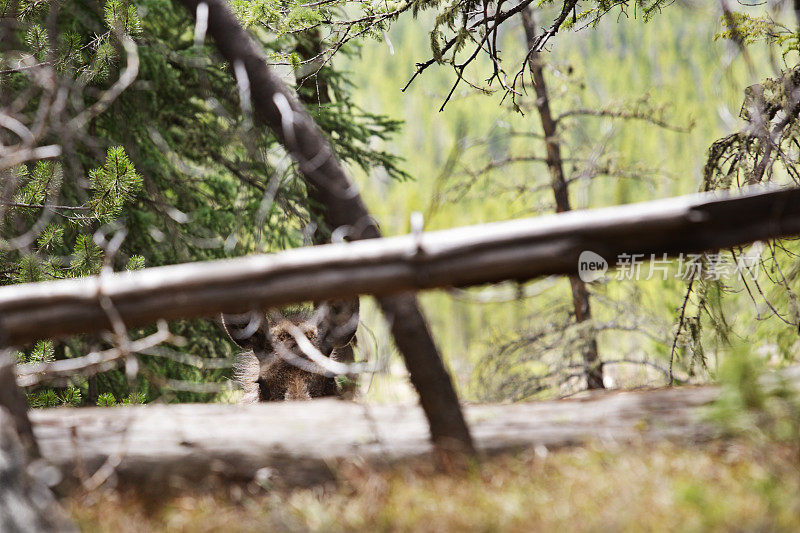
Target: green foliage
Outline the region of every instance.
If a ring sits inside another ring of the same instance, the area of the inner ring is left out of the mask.
[[[718,34],[716,38],[732,39],[749,48],[763,41],[772,49],[780,51],[786,68],[776,77],[771,77],[746,88],[739,115],[745,122],[745,127],[714,142],[709,149],[703,172],[702,190],[733,190],[755,184],[766,183],[797,187],[800,183],[800,175],[796,168],[796,148],[800,139],[797,92],[800,85],[800,67],[791,63],[787,54],[798,49],[797,31],[782,24],[770,16],[754,16],[744,13],[731,13],[722,18],[727,30]],[[795,338],[795,333],[800,326],[800,313],[798,309],[797,278],[800,271],[799,248],[796,240],[782,240],[768,243],[769,254],[757,263],[762,275],[749,280],[742,276],[741,287],[745,289],[757,306],[765,306],[764,315],[779,319],[778,331],[771,327],[770,336],[764,337],[770,345],[779,338],[777,345],[782,354],[789,354],[787,338]],[[712,309],[704,305],[708,301],[702,292],[699,296],[701,311],[715,333],[725,332],[727,324],[719,321],[721,304]],[[719,299],[731,300],[739,287],[718,287]],[[741,249],[730,252],[732,258],[742,253]],[[701,291],[706,291],[706,283],[701,280]]]
[[[724,118],[730,109],[735,118],[742,105],[742,89],[760,77],[773,76],[768,54],[758,47],[751,50],[754,72],[742,61],[728,62],[726,44],[712,39],[719,30],[716,6],[700,2],[689,8],[674,4],[649,25],[614,15],[603,17],[593,29],[562,33],[548,43],[546,75],[552,95],[551,106],[555,116],[572,109],[651,112],[639,99],[648,94],[649,106],[671,124],[695,127],[685,132],[657,128],[644,121],[578,117],[564,120],[566,144],[593,162],[587,166],[575,161],[565,167],[577,180],[572,183],[574,208],[599,207],[692,193],[703,187],[703,170],[710,142],[732,132]],[[479,97],[470,87],[458,92],[442,114],[435,111],[452,84],[452,70],[430,68],[402,94],[397,92],[414,72],[407,67],[427,58],[428,44],[419,38],[420,25],[429,27],[433,18],[421,13],[419,22],[401,18],[388,34],[395,54],[383,43],[364,46],[360,59],[346,63],[355,73],[356,97],[368,110],[403,119],[408,133],[384,146],[399,154],[415,154],[402,167],[416,180],[400,184],[384,184],[379,173],[360,174],[363,195],[387,235],[407,233],[410,212],[425,212],[425,228],[432,230],[534,215],[553,205],[548,176],[541,162],[522,161],[497,169],[490,178],[474,183],[462,197],[455,186],[469,184],[474,170],[523,152],[544,155],[535,137],[512,137],[517,132],[537,133],[535,113],[521,117],[498,103],[500,97]],[[462,397],[472,399],[530,397],[540,382],[529,377],[543,375],[560,354],[575,361],[575,336],[549,333],[537,350],[521,344],[495,360],[488,360],[516,337],[531,336],[558,325],[570,312],[559,304],[570,301],[567,282],[546,280],[518,286],[509,282],[492,288],[420,294],[435,337],[453,373]],[[783,363],[797,359],[797,329],[770,315],[762,300],[755,304],[740,280],[728,278],[718,287],[691,294],[687,311],[687,326],[679,337],[674,368],[678,380],[708,381],[728,349],[713,324],[721,325],[731,338],[745,337],[756,349],[774,349]],[[677,317],[687,287],[683,280],[673,278],[677,265],[670,266],[669,280],[592,284],[595,295],[593,314],[601,353],[610,358],[650,359],[663,368],[668,366]],[[781,269],[759,268],[759,284],[771,301],[782,291],[767,278],[785,276],[790,289],[799,286],[789,253],[776,246]],[[616,367],[615,387],[665,383],[663,374],[630,365]],[[521,29],[510,29],[499,42],[505,64],[519,64],[525,53]],[[402,382],[378,376],[370,396],[381,399],[411,398]],[[378,347],[392,343],[379,312],[366,303],[362,315],[368,326],[378,332]],[[595,171],[634,169],[618,177],[600,176],[588,182],[579,178]],[[524,373],[505,373],[507,361],[521,360]],[[553,11],[536,12],[541,29],[552,19]],[[702,304],[718,315],[712,319],[697,310]],[[497,303],[479,303],[488,295],[501,295]],[[390,357],[390,348],[377,348],[379,356]],[[478,73],[492,68],[486,61],[476,68]],[[780,307],[781,315],[790,317],[788,307]],[[709,303],[699,298],[708,291]]]
[[[33,163],[14,169],[19,186],[0,228],[6,252],[1,258],[4,284],[96,274],[106,259],[117,270],[225,257],[300,245],[310,218],[304,187],[272,137],[261,131],[246,132],[230,67],[217,61],[212,45],[194,46],[191,18],[177,5],[159,0],[136,2],[109,1],[101,6],[72,1],[60,6],[55,25],[47,24],[48,4],[22,1],[18,37],[27,52],[42,60],[52,56],[61,84],[84,83],[86,89],[70,95],[70,105],[89,106],[113,83],[125,60],[117,34],[124,33],[136,40],[140,62],[138,80],[101,115],[92,119],[72,159]],[[389,234],[406,231],[409,211],[425,211],[430,229],[527,215],[549,205],[543,169],[532,162],[501,173],[495,189],[477,182],[454,204],[430,208],[443,174],[456,175],[466,164],[493,162],[530,147],[530,139],[511,139],[511,132],[531,127],[528,121],[490,100],[478,102],[470,90],[456,95],[447,113],[435,114],[431,97],[441,100],[451,86],[451,72],[444,69],[404,93],[397,92],[411,65],[428,57],[429,45],[436,61],[457,65],[486,28],[467,26],[482,3],[449,1],[363,2],[341,11],[341,4],[235,0],[230,4],[269,56],[304,74],[298,89],[332,142],[338,155],[361,176],[367,201]],[[568,14],[570,2],[537,1],[543,29],[557,16],[566,14],[561,30],[591,23],[595,31],[560,35],[571,40],[552,49],[553,89],[558,95],[557,114],[577,104],[606,113],[667,121],[663,101],[688,114],[699,113],[698,128],[683,137],[638,126],[576,120],[565,141],[578,148],[598,138],[603,149],[592,167],[575,164],[570,172],[578,178],[593,168],[606,175],[591,183],[576,182],[576,207],[597,206],[689,192],[697,188],[698,148],[723,134],[717,111],[732,102],[730,87],[713,76],[721,47],[708,45],[717,29],[672,9],[665,10],[661,25],[601,24],[608,12],[650,20],[669,1],[583,2]],[[568,300],[564,286],[541,300],[479,310],[440,294],[425,295],[437,339],[450,357],[462,386],[473,376],[492,374],[482,357],[504,329],[545,335],[551,347],[536,353],[519,346],[507,351],[522,359],[527,371],[541,373],[546,363],[573,358],[585,334],[578,327],[562,336],[545,327],[570,318],[568,310],[550,304]],[[600,331],[601,346],[613,352],[666,354],[661,342],[647,340],[669,331],[682,288],[678,283],[651,283],[635,290],[616,286],[598,289],[599,296],[648,306],[653,316],[643,341]],[[698,290],[681,343],[692,354],[686,365],[713,368],[718,351],[700,342],[719,328],[732,327],[721,287]],[[420,16],[414,24],[402,20],[390,34],[397,56],[390,57],[352,43],[322,69],[309,75],[316,52],[300,51],[345,16],[354,20],[350,35],[378,36],[406,9]],[[139,378],[132,386],[119,371],[74,383],[83,403],[96,403],[98,393],[118,398],[207,400],[209,395],[170,392]],[[233,354],[221,331],[204,321],[171,323],[171,329],[189,339],[178,351],[203,357],[224,357]],[[157,377],[219,382],[230,377],[228,370],[202,371],[162,358],[141,355],[142,367]],[[53,346],[56,359],[74,357],[108,346],[96,339],[71,339]],[[106,258],[95,233],[126,227],[127,238],[114,258]],[[782,355],[792,357],[793,336],[772,323],[761,325],[759,339],[774,339]],[[506,64],[521,65],[527,53],[517,32],[500,38]],[[612,324],[629,313],[610,304],[595,315],[598,323]],[[24,89],[29,81],[21,71],[4,77],[2,89]],[[494,375],[498,384],[521,377],[498,360]],[[463,138],[488,138],[486,145],[462,155]],[[613,175],[638,159],[649,163],[622,179]],[[779,266],[790,288],[798,273],[789,260]],[[35,243],[17,248],[15,238],[35,229]],[[713,178],[727,188],[734,182],[726,167]],[[410,122],[407,136],[389,142],[404,120]],[[765,91],[770,100],[780,101],[780,82]],[[736,85],[743,76],[736,65],[726,74]],[[33,99],[22,112],[34,117],[39,100]],[[330,102],[317,97],[319,86],[327,86]],[[386,178],[403,181],[411,175],[418,181],[398,186]],[[478,71],[495,67],[481,55]],[[651,169],[660,170],[656,179],[639,179]],[[397,152],[415,155],[404,164],[395,156]],[[130,333],[135,338],[153,330],[144,328]],[[798,300],[788,291],[787,310]],[[420,25],[430,28],[426,45]],[[48,36],[44,28],[56,28],[58,35]],[[792,47],[789,37],[780,46]]]
[[[138,392],[134,392],[130,394],[119,403],[122,405],[136,405],[145,403],[146,399],[145,394]]]
[[[28,362],[35,363],[49,363],[55,360],[54,355],[54,346],[52,341],[38,341],[27,358]]]
[[[37,246],[39,250],[47,252],[53,251],[63,245],[63,241],[65,229],[64,227],[56,225],[50,225],[43,229],[37,239]]]
[[[798,35],[796,31],[778,22],[772,17],[768,15],[755,16],[741,12],[732,12],[719,18],[720,22],[726,29],[716,34],[714,39],[729,39],[740,42],[745,45],[751,45],[759,43],[764,43],[777,46],[784,58],[790,51],[800,51],[798,47]]]
[[[63,406],[70,407],[76,407],[82,404],[81,392],[75,387],[69,387],[60,393],[52,389],[47,389],[41,390],[28,394],[27,399],[29,406],[36,408],[47,408]]]
[[[32,24],[28,29],[25,36],[25,42],[32,54],[40,61],[44,60],[48,40],[45,28],[39,24]]]
[[[572,17],[568,17],[564,23],[564,29],[571,29],[577,26],[581,27],[587,24],[595,27],[603,17],[613,10],[618,9],[619,16],[641,18],[643,22],[648,22],[655,16],[661,13],[663,9],[674,3],[670,0],[635,0],[631,2],[621,2],[613,0],[595,0],[593,5],[584,9],[580,12],[574,11]],[[552,0],[544,0],[539,2],[540,5],[559,3]],[[565,8],[568,2],[563,2]]]
[[[98,397],[97,401],[97,405],[103,407],[108,407],[116,405],[117,403],[116,399],[112,393],[107,392],[105,393],[101,393]]]
[[[518,62],[516,57],[510,61],[498,50],[499,30],[510,26],[519,18],[514,16],[522,5],[512,7],[502,4],[482,4],[473,0],[416,0],[402,9],[411,9],[414,18],[424,11],[434,11],[433,21],[428,31],[431,61],[417,62],[417,73],[423,72],[433,62],[451,67],[453,78],[451,94],[444,98],[443,103],[449,102],[452,92],[464,78],[469,66],[489,73],[483,84],[470,80],[465,82],[472,88],[487,93],[494,92],[493,84],[500,85],[504,95],[514,102],[526,89],[519,82],[526,69],[527,55]],[[575,0],[539,0],[523,4],[529,9],[545,14],[544,28],[539,28],[538,37],[552,38],[558,32],[579,27],[595,27],[610,13],[616,13],[620,18],[632,16],[647,22],[664,8],[674,2],[670,0],[636,0],[623,2],[602,0],[583,2]],[[475,61],[482,56],[488,58],[488,62]]]
[[[723,362],[719,377],[722,384],[722,394],[709,410],[708,417],[728,435],[752,439],[762,444],[773,443],[790,446],[800,452],[800,393],[796,375],[794,380],[779,373],[766,374],[766,364],[746,346],[740,345],[735,348]]]
[[[102,266],[102,251],[92,239],[92,237],[87,235],[78,235],[76,242],[70,265],[70,272],[78,276],[86,276],[98,274]]]
[[[303,243],[303,228],[311,221],[305,188],[269,132],[245,128],[235,80],[228,65],[218,61],[213,43],[195,47],[190,16],[180,5],[158,0],[107,0],[98,5],[69,0],[51,12],[49,3],[27,2],[21,5],[17,37],[28,53],[52,64],[58,84],[71,88],[68,112],[94,105],[116,80],[126,60],[121,40],[130,37],[137,45],[139,68],[137,80],[87,125],[73,151],[53,160],[22,165],[13,170],[17,184],[12,206],[0,222],[0,238],[9,245],[0,259],[3,284],[42,281],[97,274],[106,261],[115,270],[136,270],[144,267],[220,258],[292,247]],[[345,164],[365,169],[381,168],[392,178],[406,178],[393,153],[376,148],[376,143],[399,130],[400,122],[362,110],[352,102],[347,76],[325,65],[313,78],[328,87],[331,99],[312,110]],[[327,21],[334,9],[295,2],[233,2],[232,6],[271,57],[292,58],[294,67],[305,69],[297,49],[307,41],[320,41],[320,35],[303,30]],[[104,394],[142,404],[162,395],[173,401],[201,401],[214,396],[161,389],[140,377],[132,384],[116,370],[73,383],[83,404],[95,403]],[[201,320],[171,323],[171,329],[189,340],[175,350],[201,357],[227,357],[234,352],[220,328]],[[221,381],[230,379],[230,370],[198,369],[164,358],[141,356],[142,368],[156,376],[189,381]],[[108,346],[99,340],[76,338],[54,345],[56,359],[76,357]],[[32,86],[26,70],[5,75],[0,81],[2,93],[19,94]],[[113,258],[106,257],[103,247],[110,231],[124,228],[128,235]],[[30,99],[21,113],[36,117],[40,96]],[[17,244],[29,231],[36,242],[21,247]],[[152,332],[152,327],[129,332],[132,339]],[[37,405],[51,405],[42,391]],[[31,347],[25,347],[22,359],[31,359]],[[345,47],[342,54],[356,49]]]
[[[130,271],[139,270],[145,268],[146,264],[145,258],[139,255],[134,255],[130,257],[130,258],[125,268]]]
[[[134,201],[142,186],[142,178],[135,171],[123,148],[115,147],[109,149],[104,165],[89,172],[93,196],[83,205],[68,212],[78,215],[63,215],[44,227],[38,231],[34,253],[16,251],[0,258],[7,265],[15,265],[5,269],[11,272],[9,281],[17,283],[41,281],[49,279],[96,274],[102,263],[102,252],[88,232],[94,224],[113,221],[121,217],[123,208]],[[63,169],[59,163],[39,161],[30,168],[21,165],[16,171],[20,184],[14,198],[16,206],[7,213],[5,223],[0,227],[6,234],[14,225],[27,224],[32,225],[31,231],[36,231],[35,226],[41,219],[41,212],[52,210],[60,215],[59,196],[64,194]],[[56,254],[70,255],[69,264],[64,263]]]
[[[121,216],[123,207],[134,200],[142,187],[142,178],[135,170],[123,147],[117,146],[109,149],[103,166],[89,172],[89,176],[92,190],[92,199],[88,202],[97,219],[102,222],[109,222],[115,220]]]
[[[79,389],[75,387],[70,387],[66,389],[62,395],[62,402],[66,405],[77,407],[82,403],[82,399],[81,394]]]
[[[38,257],[34,255],[30,254],[28,255],[24,255],[20,258],[11,275],[11,280],[16,283],[25,283],[42,281],[45,279],[45,275],[42,266]]]
[[[104,7],[104,13],[105,25],[113,32],[120,32],[132,37],[139,37],[142,33],[142,23],[137,12],[136,6],[130,3],[119,0],[106,0]]]
[[[34,408],[40,408],[55,407],[62,403],[56,391],[52,389],[45,389],[47,390],[38,391],[28,395],[27,400],[29,405]]]
[[[22,167],[18,168],[17,177],[22,181],[22,185],[18,188],[14,198],[14,202],[26,204],[43,204],[59,192],[62,183],[63,173],[61,165],[50,161],[40,161],[35,163],[33,167],[30,171],[27,167]]]

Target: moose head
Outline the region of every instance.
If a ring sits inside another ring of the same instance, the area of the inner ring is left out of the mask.
[[[301,311],[289,313],[273,313],[253,312],[240,315],[221,315],[221,322],[228,335],[245,351],[237,357],[234,367],[234,376],[244,390],[243,403],[252,403],[269,401],[298,400],[337,395],[341,392],[335,380],[335,374],[325,365],[325,361],[352,361],[352,343],[358,326],[359,312],[358,299],[344,301],[340,300],[322,302],[316,305],[313,311]]]

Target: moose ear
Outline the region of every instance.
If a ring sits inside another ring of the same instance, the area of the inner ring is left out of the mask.
[[[347,300],[332,300],[322,302],[316,305],[315,317],[318,325],[318,337],[321,351],[326,354],[331,353],[333,349],[344,346],[350,343],[355,335],[359,321],[359,302],[358,298]]]
[[[265,314],[253,311],[242,314],[221,314],[220,319],[221,325],[228,335],[236,344],[245,349],[252,350],[257,353],[261,351],[269,351],[273,349],[271,338],[269,334],[269,325],[266,320]]]

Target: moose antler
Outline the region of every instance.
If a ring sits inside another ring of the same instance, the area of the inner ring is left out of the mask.
[[[220,314],[220,321],[223,328],[228,335],[236,344],[245,349],[252,350],[256,353],[271,353],[273,350],[273,344],[265,314],[254,311],[242,314]]]
[[[358,327],[360,306],[358,298],[347,300],[337,300],[325,301],[317,305],[313,318],[317,331],[318,347],[323,354],[330,355],[337,348],[345,347],[353,341]]]

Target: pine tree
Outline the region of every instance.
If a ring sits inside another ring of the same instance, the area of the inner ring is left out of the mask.
[[[60,142],[65,150],[61,157],[18,165],[4,172],[15,186],[0,225],[3,248],[0,283],[20,283],[98,274],[105,263],[118,270],[235,256],[303,245],[305,228],[311,221],[304,186],[270,134],[253,129],[251,119],[241,110],[236,80],[230,66],[214,58],[213,47],[195,45],[188,16],[169,2],[107,0],[101,8],[74,0],[58,6],[42,3],[20,3],[16,16],[15,42],[24,55],[9,49],[4,64],[18,57],[28,58],[70,91],[64,114],[74,117],[97,103],[97,96],[112,87],[128,64],[125,38],[136,44],[139,65],[137,79],[100,113],[90,115],[84,129],[60,136],[55,124],[42,142]],[[35,405],[111,403],[148,401],[165,393],[164,380],[226,381],[231,371],[223,369],[203,370],[160,357],[140,355],[143,372],[131,384],[119,370],[76,381],[73,388],[41,388],[30,391],[30,402]],[[323,72],[334,98],[314,111],[342,160],[365,168],[384,167],[390,175],[403,179],[396,157],[371,147],[373,138],[383,138],[397,131],[400,123],[361,111],[350,99],[345,75],[327,67]],[[206,321],[176,321],[169,327],[188,342],[168,349],[200,357],[231,357],[234,351],[219,328]],[[44,354],[57,359],[74,357],[109,346],[103,338],[73,338],[44,347],[22,347],[21,363],[41,362]],[[0,94],[32,95],[18,116],[33,116],[42,102],[53,95],[31,79],[30,69],[13,69],[0,80]],[[276,37],[255,31],[265,49],[276,59],[290,57],[298,42],[293,31],[320,16],[305,8],[288,19],[281,17],[285,31]],[[122,230],[126,237],[112,258],[106,255],[107,241]],[[169,396],[181,401],[209,399],[210,395],[179,391]],[[271,4],[259,1],[247,5],[248,13],[268,11]],[[129,332],[132,338],[151,332],[151,327]],[[47,18],[55,13],[56,24]]]

